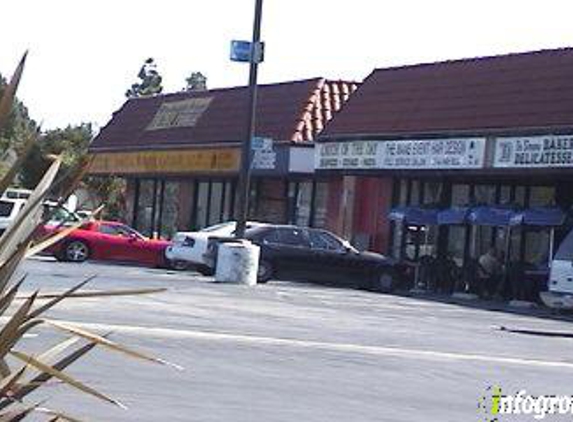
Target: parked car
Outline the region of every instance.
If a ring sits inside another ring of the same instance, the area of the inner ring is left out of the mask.
[[[544,304],[551,308],[561,310],[573,310],[573,230],[571,230],[561,243],[552,261],[550,266],[548,286],[548,291],[541,292],[540,296]]]
[[[60,261],[82,262],[88,259],[100,260],[136,262],[142,264],[155,267],[166,266],[165,250],[172,243],[162,240],[150,240],[128,226],[121,223],[108,221],[90,221],[71,233],[65,238],[47,250]],[[47,232],[53,232],[60,229],[60,226],[47,226],[43,229]]]
[[[1,236],[4,232],[24,207],[26,203],[27,199],[19,198],[14,198],[2,197],[0,200],[0,234]]]
[[[209,239],[214,238],[227,238],[233,236],[236,228],[236,221],[227,222],[207,227],[199,231],[191,232],[178,232],[172,239],[173,243],[166,250],[165,254],[167,259],[171,262],[171,266],[178,269],[184,269],[193,267],[202,274],[208,275],[212,275],[212,269],[206,265],[204,256],[207,250]],[[247,222],[246,227],[249,229],[260,225],[263,223],[251,222]]]
[[[258,278],[259,282],[263,283],[274,277],[291,277],[337,284],[386,292],[390,291],[395,287],[397,263],[392,259],[376,253],[358,251],[347,241],[325,230],[284,225],[264,225],[247,230],[245,237],[260,247],[260,256]],[[212,268],[216,266],[217,245],[230,239],[213,239],[210,243],[204,262]]]
[[[24,207],[29,197],[27,190],[19,189],[8,189],[0,199],[0,234],[1,236],[4,232]],[[56,202],[50,201],[45,201],[43,207],[45,213],[50,213],[50,220],[46,225],[53,225],[69,223],[73,223],[79,221],[80,217],[63,206],[59,206]]]

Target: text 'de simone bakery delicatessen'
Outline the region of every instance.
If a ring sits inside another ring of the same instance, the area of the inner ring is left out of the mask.
[[[496,143],[496,150],[494,162],[494,167],[510,168],[515,167],[573,167],[573,135],[565,135],[563,136],[510,137],[498,139]]]

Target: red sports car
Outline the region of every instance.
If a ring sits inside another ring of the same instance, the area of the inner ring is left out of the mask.
[[[54,255],[60,261],[82,262],[88,259],[135,262],[155,267],[164,266],[168,264],[165,258],[165,249],[172,243],[164,240],[150,240],[143,236],[135,230],[121,223],[106,221],[91,221],[74,231],[65,238],[49,248],[48,252]],[[50,232],[58,231],[57,227],[46,226],[43,231]]]

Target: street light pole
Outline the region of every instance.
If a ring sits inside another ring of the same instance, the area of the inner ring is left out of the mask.
[[[256,0],[255,9],[255,14],[250,55],[249,92],[249,111],[246,135],[242,145],[241,162],[238,187],[238,206],[237,223],[235,235],[236,238],[244,238],[249,204],[251,153],[251,141],[255,134],[256,116],[257,92],[257,87],[258,65],[260,57],[260,38],[263,0]]]

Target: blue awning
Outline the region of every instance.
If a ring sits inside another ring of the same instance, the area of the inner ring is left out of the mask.
[[[480,206],[481,207],[472,208],[468,216],[468,222],[473,225],[496,226],[509,226],[514,218],[516,213],[513,208]]]
[[[513,225],[540,226],[538,227],[556,227],[565,224],[566,215],[559,207],[539,207],[535,208],[531,208],[515,213],[515,216],[511,223]]]
[[[400,207],[395,207],[389,212],[388,217],[390,220],[412,225],[424,226],[429,225],[436,225],[437,221],[438,209],[428,209],[416,207],[410,207],[402,206]]]
[[[465,207],[460,207],[458,208],[452,208],[443,210],[438,213],[437,217],[437,221],[439,225],[461,225],[466,223],[471,208]]]

